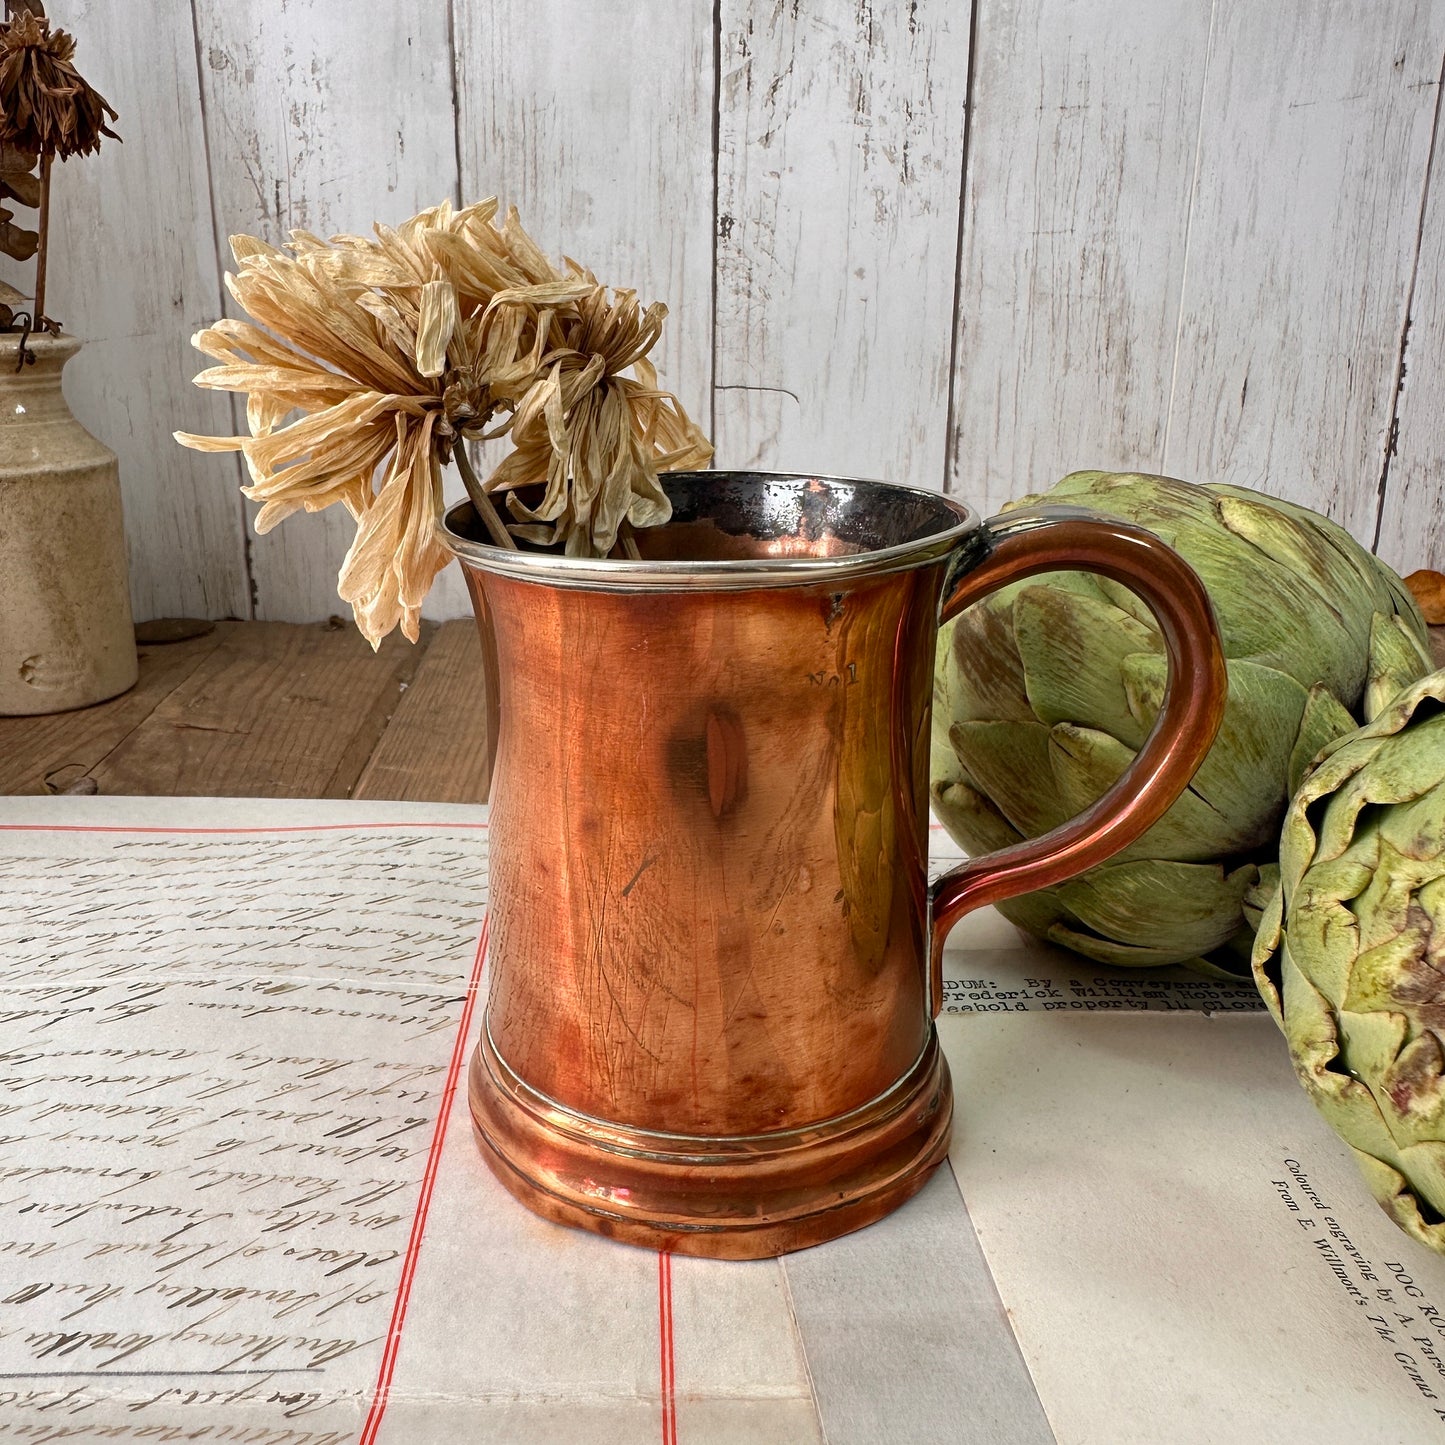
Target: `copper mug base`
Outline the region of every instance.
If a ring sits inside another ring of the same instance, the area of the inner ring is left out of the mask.
[[[635,1245],[676,1253],[731,1259],[766,1258],[836,1238],[882,1218],[917,1192],[948,1152],[953,1108],[950,1074],[933,1030],[917,1063],[892,1088],[860,1108],[802,1128],[763,1135],[728,1137],[667,1134],[627,1127],[575,1113],[531,1088],[499,1058],[485,1027],[469,1070],[469,1100],[476,1139],[491,1170],[518,1201],[543,1217]]]
[[[933,1022],[942,1000],[942,940],[963,912],[1078,874],[1133,842],[1166,812],[1208,750],[1223,711],[1224,668],[1204,589],[1182,560],[1148,532],[1070,511],[982,520],[950,497],[888,484],[762,474],[668,474],[673,521],[639,534],[640,559],[599,560],[491,547],[467,502],[446,515],[443,536],[461,559],[480,627],[496,751],[491,812],[488,997],[468,1092],[482,1153],[502,1184],[538,1215],[638,1245],[717,1258],[758,1258],[819,1243],[877,1220],[918,1190],[948,1150],[953,1101]],[[989,591],[1058,568],[1090,569],[1136,590],[1157,616],[1170,673],[1155,725],[1131,766],[1091,809],[1057,829],[927,880],[930,714],[938,624]]]

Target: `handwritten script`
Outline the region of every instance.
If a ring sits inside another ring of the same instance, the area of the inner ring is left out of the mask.
[[[0,831],[0,1440],[244,1440],[260,1445],[337,1445],[353,1439],[369,1406],[474,955],[487,890],[484,831],[397,827],[203,834]]]

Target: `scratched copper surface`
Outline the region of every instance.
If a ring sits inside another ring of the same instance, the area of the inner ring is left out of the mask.
[[[1190,570],[1149,534],[1102,520],[1045,518],[983,525],[949,500],[888,486],[768,477],[755,535],[739,522],[755,479],[728,476],[726,525],[712,526],[694,490],[677,525],[645,538],[646,566],[603,586],[549,563],[538,571],[468,542],[463,556],[499,711],[490,835],[491,923],[485,1034],[470,1073],[473,1115],[489,1162],[512,1191],[540,1213],[637,1242],[731,1257],[781,1252],[860,1226],[914,1193],[946,1151],[953,1101],[931,1022],[940,986],[929,977],[948,927],[967,909],[1077,873],[1137,838],[1182,790],[1212,740],[1223,703],[1223,672],[1206,597]],[[1155,731],[1128,775],[1091,811],[1050,837],[965,865],[930,894],[926,881],[928,752],[934,650],[939,617],[1013,580],[1059,565],[1092,567],[1137,588],[1160,617],[1174,676]],[[804,557],[814,569],[799,582],[740,586],[729,567]],[[683,557],[717,564],[667,586],[670,564]],[[878,514],[896,490],[899,536]]]

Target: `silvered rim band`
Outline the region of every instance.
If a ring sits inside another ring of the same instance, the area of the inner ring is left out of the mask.
[[[455,530],[451,519],[472,506],[467,500],[450,507],[437,521],[438,537],[452,553],[480,570],[514,579],[589,590],[640,592],[691,590],[728,591],[841,583],[925,566],[951,553],[966,536],[981,529],[980,519],[972,509],[932,489],[815,474],[750,472],[746,474],[774,482],[817,481],[876,486],[897,494],[918,496],[944,505],[958,517],[955,524],[918,539],[879,549],[830,557],[790,557],[684,561],[571,557],[555,552],[507,549],[465,537]]]

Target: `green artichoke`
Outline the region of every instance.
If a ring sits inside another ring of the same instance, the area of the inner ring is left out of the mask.
[[[1070,882],[1000,905],[1013,923],[1104,964],[1152,966],[1179,963],[1246,973],[1252,934],[1272,875],[1279,828],[1289,797],[1320,748],[1369,718],[1403,686],[1429,670],[1428,636],[1417,607],[1398,577],[1326,517],[1246,489],[1134,474],[1080,472],[1013,507],[1065,502],[1144,526],[1174,547],[1199,572],[1215,607],[1227,660],[1230,699],[1219,736],[1188,791],[1144,838],[1108,863]],[[940,639],[933,714],[932,795],[936,813],[963,848],[977,854],[1038,835],[1082,810],[1100,796],[1132,760],[1156,716],[1166,674],[1161,638],[1145,606],[1125,588],[1090,574],[1061,573],[1017,584],[973,606],[946,629]]]
[[[1409,1235],[1445,1254],[1445,899],[1445,672],[1436,672],[1406,689],[1368,725],[1332,743],[1290,804],[1281,840],[1281,886],[1266,908],[1253,953],[1256,982],[1289,1043],[1298,1076],[1320,1110],[1351,1147],[1372,1190],[1386,1211]]]

